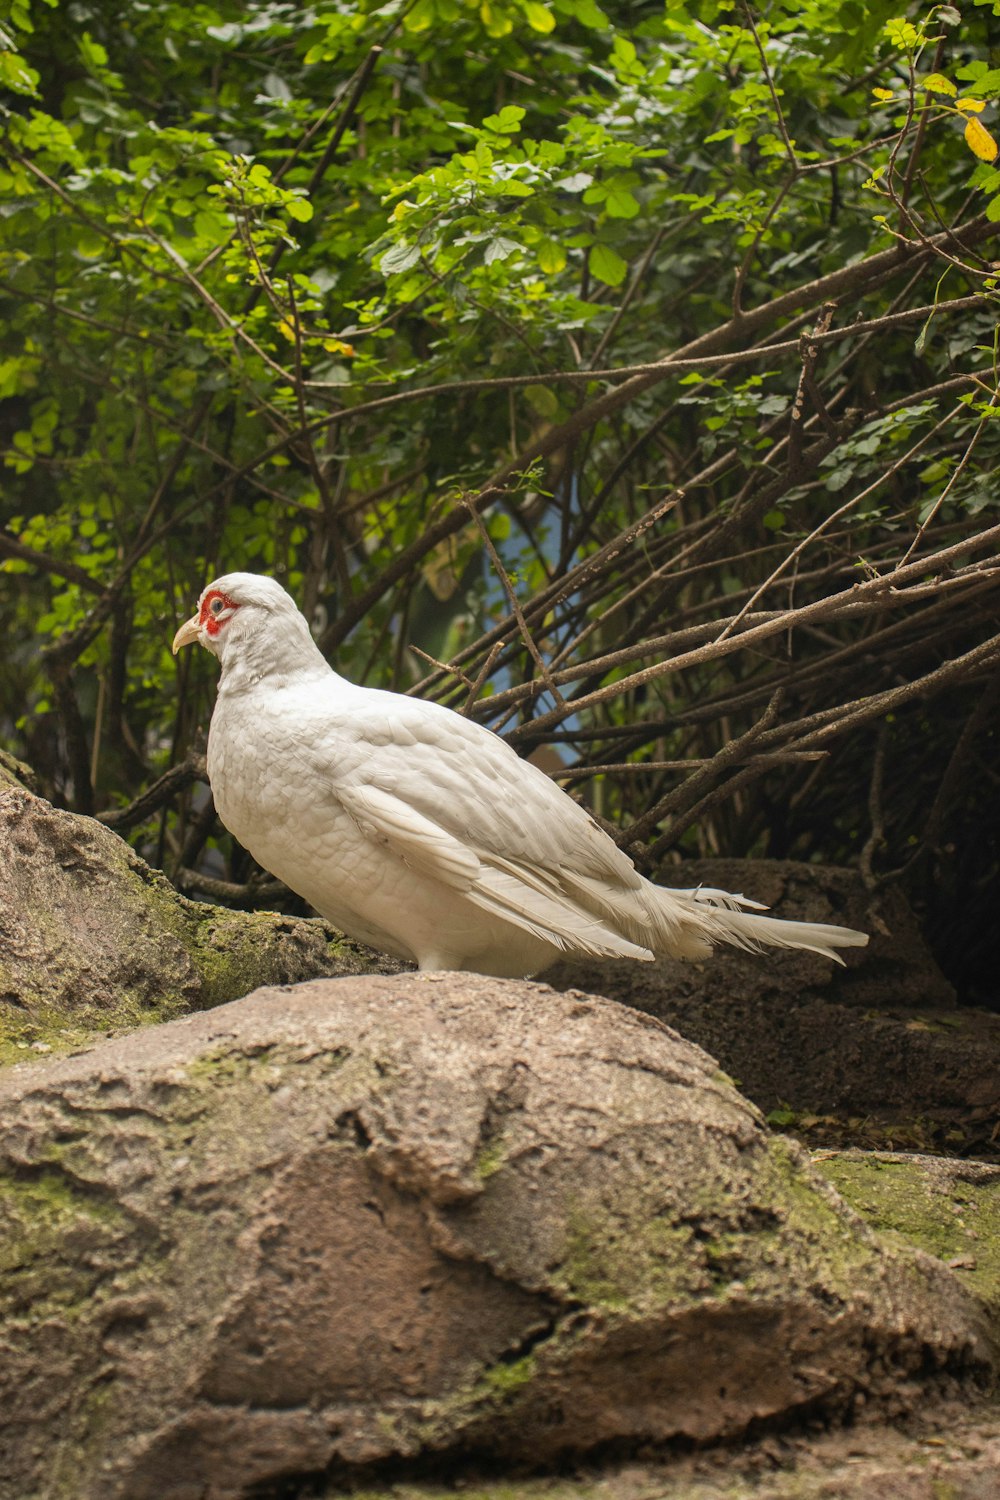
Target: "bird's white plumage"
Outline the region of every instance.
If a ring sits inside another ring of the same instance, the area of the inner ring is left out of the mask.
[[[664,890],[651,884],[577,803],[491,732],[437,704],[352,685],[328,668],[291,599],[271,578],[232,573],[210,584],[199,602],[199,615],[178,633],[176,645],[196,637],[222,660],[222,677],[209,737],[208,770],[221,820],[254,857],[341,929],[364,941],[429,968],[463,968],[510,977],[535,972],[562,952],[650,959],[656,954],[705,957],[716,942],[810,948],[836,958],[835,947],[864,944],[865,935],[836,927],[773,920],[739,909],[756,904],[721,892]],[[232,603],[214,623],[204,607],[216,593]]]

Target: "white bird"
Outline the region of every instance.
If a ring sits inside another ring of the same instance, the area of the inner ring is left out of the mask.
[[[808,949],[839,961],[835,948],[866,945],[867,935],[847,928],[764,918],[760,904],[719,890],[670,890],[650,883],[583,808],[493,733],[439,704],[354,685],[331,670],[289,594],[270,577],[236,572],[220,577],[203,589],[196,614],[175,633],[172,652],[196,640],[220,659],[221,678],[208,741],[208,771],[220,820],[254,858],[345,933],[427,970],[469,970],[508,978],[535,974],[560,955],[704,958],[718,941],[754,950],[767,946]]]

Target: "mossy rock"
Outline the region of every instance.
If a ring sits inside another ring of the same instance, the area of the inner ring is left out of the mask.
[[[572,1455],[730,1441],[757,1425],[851,1418],[860,1405],[892,1414],[982,1389],[996,1369],[996,1344],[979,1300],[936,1258],[876,1235],[815,1172],[796,1144],[774,1136],[706,1055],[654,1020],[601,999],[467,974],[404,974],[323,981],[276,989],[96,1046],[84,1055],[25,1064],[0,1074],[0,1239],[7,1248],[1,1283],[0,1441],[7,1500],[38,1494],[49,1500],[193,1500],[282,1493],[319,1479],[373,1483],[386,1465],[504,1463],[552,1466]]]
[[[265,983],[291,982],[325,974],[349,974],[394,966],[335,934],[324,923],[264,912],[242,913],[191,901],[179,895],[166,878],[146,865],[122,839],[93,819],[60,811],[16,783],[0,783],[0,1064],[23,1060],[26,1054],[64,1051],[101,1038],[234,999]]]
[[[817,1154],[814,1164],[864,1220],[889,1241],[914,1245],[943,1261],[992,1313],[1000,1328],[1000,1167],[972,1161],[954,1160],[908,1153],[849,1151]]]
[[[0,748],[0,787],[7,786],[14,786],[29,790],[33,792],[38,790],[37,779],[29,766],[4,749]]]

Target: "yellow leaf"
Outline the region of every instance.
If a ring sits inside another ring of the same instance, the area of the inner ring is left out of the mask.
[[[921,85],[925,91],[955,96],[958,92],[954,83],[942,74],[938,73],[932,73],[921,80]]]
[[[551,11],[537,0],[528,0],[524,8],[526,18],[531,28],[539,33],[550,33],[555,27],[556,23]]]
[[[889,89],[881,88],[876,88],[872,90],[873,98],[883,101],[892,99],[894,96],[894,91]]]
[[[551,238],[544,238],[536,249],[536,258],[540,268],[548,274],[555,274],[564,269],[567,263],[567,255],[562,246],[555,240]]]
[[[356,354],[353,346],[338,339],[328,339],[323,341],[323,347],[325,351],[332,353],[340,354],[346,357],[352,357]]]
[[[985,101],[971,96],[968,96],[956,99],[956,107],[963,112],[977,114],[983,111],[985,107]]]
[[[292,323],[287,319],[282,319],[278,325],[278,331],[290,342],[294,343],[296,338],[295,329]]]
[[[964,134],[966,142],[975,155],[980,159],[987,162],[991,162],[995,160],[998,154],[998,145],[991,135],[976,117],[967,120]]]
[[[479,7],[479,14],[490,36],[498,39],[510,33],[513,29],[513,22],[505,10],[485,0]]]

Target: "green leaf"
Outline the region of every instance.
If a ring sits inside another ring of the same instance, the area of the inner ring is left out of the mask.
[[[605,202],[605,209],[609,216],[615,218],[629,219],[634,217],[639,213],[640,205],[638,201],[631,192],[626,189],[617,188],[608,193]]]
[[[598,280],[612,287],[616,287],[622,283],[627,272],[627,263],[612,247],[598,242],[590,250],[589,265],[592,275]]]
[[[402,16],[404,29],[412,33],[419,33],[429,30],[433,25],[436,18],[436,8],[434,0],[416,0],[416,4]]]
[[[956,97],[958,92],[956,85],[945,76],[939,73],[932,73],[920,82],[920,87],[927,91]]]
[[[503,107],[499,113],[500,129],[501,133],[509,133],[518,131],[526,113],[525,109],[519,106],[508,105]]]
[[[17,93],[32,96],[37,94],[40,75],[14,51],[0,51],[0,84]]]
[[[402,273],[409,270],[420,261],[420,246],[400,242],[385,253],[380,260],[380,270],[384,276]]]
[[[609,18],[605,12],[592,0],[565,0],[558,8],[573,16],[580,24],[591,29],[608,30],[611,26]]]
[[[85,63],[96,71],[100,71],[107,67],[108,61],[108,53],[104,46],[93,39],[88,32],[83,32],[78,43],[80,54]]]
[[[566,249],[553,239],[548,238],[541,241],[535,248],[535,254],[538,265],[547,274],[556,274],[565,268],[567,261]]]
[[[990,200],[985,211],[987,219],[992,222],[1000,222],[1000,195]]]
[[[537,413],[548,420],[552,420],[559,414],[559,402],[556,393],[549,387],[541,385],[531,385],[524,388],[523,395],[528,402]]]
[[[497,134],[512,134],[519,131],[526,111],[518,106],[504,106],[499,113],[488,116],[483,120],[483,128]]]
[[[513,31],[514,22],[509,12],[505,6],[491,3],[491,0],[482,0],[479,9],[479,14],[490,37],[498,39],[508,35]]]
[[[294,197],[287,200],[284,206],[287,213],[292,219],[303,223],[308,222],[313,218],[314,210],[310,201],[304,198]]]
[[[534,196],[534,189],[527,184],[512,177],[505,180],[499,181],[492,185],[491,191],[498,196],[505,197],[526,198]]]
[[[521,248],[520,243],[502,236],[498,236],[490,241],[487,245],[484,254],[484,264],[489,265],[506,259]]]

